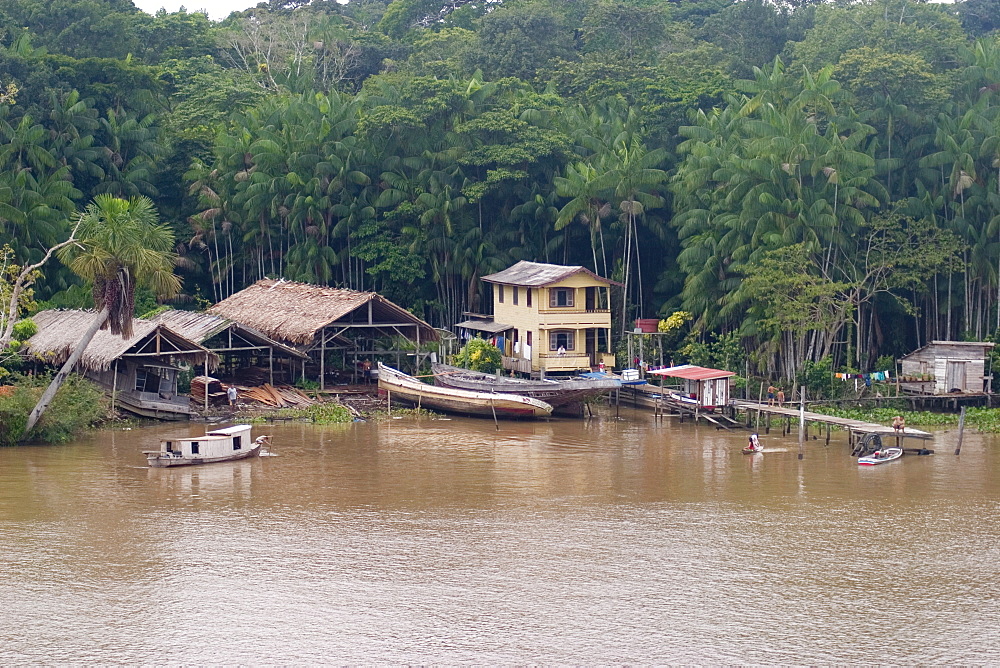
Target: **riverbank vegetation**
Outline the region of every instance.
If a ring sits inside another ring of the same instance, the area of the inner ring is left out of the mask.
[[[523,259],[585,266],[622,284],[613,299],[618,336],[635,317],[689,313],[668,356],[675,361],[711,362],[741,372],[792,380],[811,369],[875,371],[879,356],[897,357],[933,339],[993,339],[1000,324],[1000,47],[1000,11],[982,0],[940,4],[901,0],[835,3],[747,0],[458,0],[273,0],[219,22],[184,11],[146,16],[126,0],[56,3],[37,0],[0,0],[0,243],[11,246],[10,263],[27,267],[69,236],[74,214],[101,195],[149,198],[174,235],[181,308],[219,301],[265,275],[380,292],[436,326],[451,327],[466,312],[488,311],[492,295],[477,278]],[[66,266],[50,261],[32,282],[36,307],[93,306],[90,290]],[[148,309],[153,295],[139,290],[134,301]]]
[[[109,417],[109,401],[102,390],[91,382],[79,376],[70,376],[55,395],[50,406],[34,428],[31,440],[46,443],[58,443],[67,441],[84,430],[97,425]],[[0,387],[0,446],[15,446],[21,438],[31,410],[49,382],[47,377],[34,377],[17,376],[6,379],[11,384]]]

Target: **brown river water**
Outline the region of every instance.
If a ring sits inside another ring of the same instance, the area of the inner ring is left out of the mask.
[[[603,664],[620,663],[919,663],[1000,664],[1000,438],[967,433],[961,457],[954,457],[955,430],[936,432],[935,456],[912,456],[878,467],[859,467],[849,455],[845,435],[835,433],[830,446],[811,440],[799,462],[795,437],[762,436],[764,455],[742,456],[747,432],[727,432],[622,409],[620,420],[604,407],[595,419],[493,424],[492,420],[408,418],[325,427],[298,423],[255,428],[255,434],[272,432],[274,457],[177,469],[147,469],[140,450],[154,448],[161,437],[202,434],[204,425],[187,424],[98,432],[70,445],[0,449],[0,663],[258,664],[353,663]]]

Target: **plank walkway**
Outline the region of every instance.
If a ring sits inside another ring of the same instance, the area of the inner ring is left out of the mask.
[[[923,439],[932,439],[933,435],[924,431],[907,427],[902,434],[898,434],[892,427],[853,419],[837,417],[805,411],[805,421],[838,426],[846,429],[853,434],[862,434],[874,433],[884,436]],[[738,400],[732,400],[731,404],[738,410],[754,412],[756,411],[773,416],[792,418],[796,425],[799,418],[799,407],[788,405],[780,407],[752,401]]]

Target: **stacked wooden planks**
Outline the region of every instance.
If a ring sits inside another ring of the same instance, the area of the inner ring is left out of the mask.
[[[191,379],[190,396],[197,406],[201,406],[204,404],[206,388],[209,394],[209,398],[210,404],[216,405],[226,403],[227,397],[226,391],[218,379],[205,376],[197,376]]]
[[[289,407],[302,408],[313,405],[315,401],[296,388],[289,386],[273,386],[268,383],[252,387],[236,386],[242,400],[252,400],[269,406],[283,408]]]

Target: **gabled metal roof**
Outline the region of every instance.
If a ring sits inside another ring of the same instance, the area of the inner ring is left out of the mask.
[[[455,327],[469,329],[491,333],[497,333],[513,329],[513,325],[508,325],[496,322],[492,320],[472,319],[456,323]]]
[[[735,372],[708,368],[692,365],[681,365],[667,368],[647,371],[651,375],[658,375],[693,380],[709,380],[720,379],[735,376]]]
[[[552,284],[578,273],[584,273],[598,281],[611,285],[621,285],[616,282],[598,275],[583,266],[569,266],[522,261],[500,272],[480,277],[485,282],[520,286],[541,287]]]

